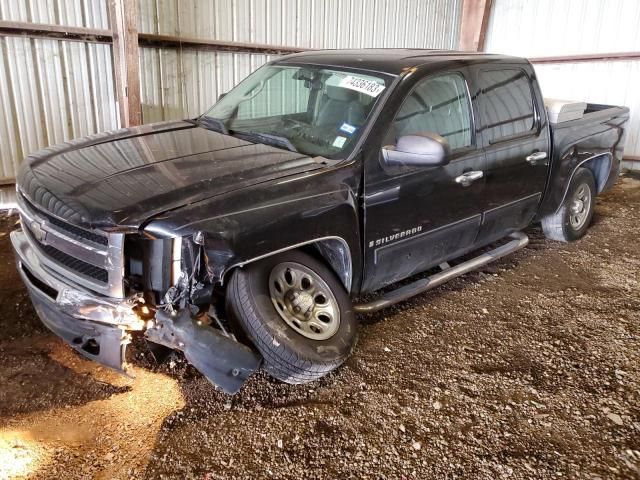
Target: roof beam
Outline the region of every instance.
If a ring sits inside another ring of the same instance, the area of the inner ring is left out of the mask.
[[[640,60],[640,52],[636,51],[631,52],[605,53],[561,56],[539,57],[529,58],[529,62],[537,64],[552,63],[575,63],[586,62],[609,61]]]
[[[231,41],[214,40],[145,33],[138,33],[139,45],[142,47],[177,48],[237,52],[260,54],[285,54],[306,51],[311,49],[288,46],[254,43],[247,43]]]
[[[57,39],[71,41],[77,41],[97,43],[112,43],[112,31],[106,30],[91,28],[44,24],[0,20],[0,35],[5,36],[25,36],[31,38],[44,38]]]
[[[460,36],[458,48],[463,51],[483,51],[485,40],[492,4],[492,0],[464,0],[462,8],[462,17],[460,31]]]

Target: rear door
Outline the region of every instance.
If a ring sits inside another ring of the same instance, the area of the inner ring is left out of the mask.
[[[479,89],[478,106],[480,111],[481,139],[486,159],[483,221],[477,243],[485,244],[502,237],[512,231],[520,230],[529,224],[535,215],[546,183],[550,152],[548,129],[540,110],[544,108],[542,99],[536,97],[537,87],[532,69],[526,64],[502,64],[498,66],[483,66],[476,69],[476,83]]]
[[[397,106],[388,105],[390,119],[379,141],[371,144],[373,148],[365,160],[365,254],[366,270],[363,291],[373,290],[434,266],[443,261],[459,255],[473,246],[480,224],[483,183],[484,154],[477,145],[473,124],[473,114],[465,76],[464,69],[420,77],[416,71],[412,84],[405,87]],[[450,164],[436,167],[388,167],[383,164],[380,148],[384,145],[394,144],[400,136],[426,132],[436,133],[446,138],[451,147]],[[463,185],[455,179],[471,171],[477,173],[476,180]]]

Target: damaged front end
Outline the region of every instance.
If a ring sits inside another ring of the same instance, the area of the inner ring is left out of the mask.
[[[144,336],[151,342],[182,351],[188,361],[210,381],[227,393],[236,393],[247,379],[260,365],[261,357],[247,346],[239,343],[225,327],[218,316],[214,290],[214,280],[204,246],[204,235],[199,231],[192,236],[173,240],[173,257],[171,262],[174,282],[159,299],[153,320],[148,323]],[[158,242],[168,240],[152,240]]]
[[[104,365],[130,375],[131,370],[126,361],[126,348],[133,334],[140,332],[150,341],[174,349],[183,351],[186,357],[207,379],[227,393],[235,393],[261,362],[260,356],[229,334],[215,313],[212,277],[209,272],[201,235],[174,239],[148,239],[138,235],[125,235],[122,260],[118,267],[122,272],[122,297],[105,296],[86,287],[74,277],[72,281],[55,268],[46,248],[46,235],[34,241],[34,236],[19,230],[10,235],[16,255],[18,269],[38,314],[45,325],[83,355]],[[58,238],[56,247],[65,247],[64,243]]]

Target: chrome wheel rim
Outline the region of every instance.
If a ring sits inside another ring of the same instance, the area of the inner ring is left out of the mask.
[[[587,220],[591,206],[591,191],[587,184],[580,184],[572,196],[569,205],[569,221],[571,226],[574,230],[578,230],[583,227]]]
[[[316,273],[304,265],[292,262],[285,262],[277,265],[272,269],[269,279],[269,289],[272,303],[280,316],[293,330],[307,338],[315,340],[325,340],[333,336],[338,330],[340,323],[340,313],[337,301],[326,282]]]

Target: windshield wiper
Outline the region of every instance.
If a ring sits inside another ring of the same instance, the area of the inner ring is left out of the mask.
[[[197,125],[223,134],[236,136],[247,140],[270,145],[286,149],[298,153],[298,151],[288,138],[278,135],[260,132],[243,131],[229,130],[223,121],[217,118],[206,116],[204,115],[194,120],[186,120]]]
[[[206,116],[202,116],[197,119],[193,122],[197,125],[229,136],[229,131],[222,120],[215,118]]]
[[[298,151],[288,138],[281,136],[262,132],[240,131],[233,130],[229,133],[236,137],[244,138],[250,141],[253,140],[262,143],[290,150],[290,151],[298,153]]]

